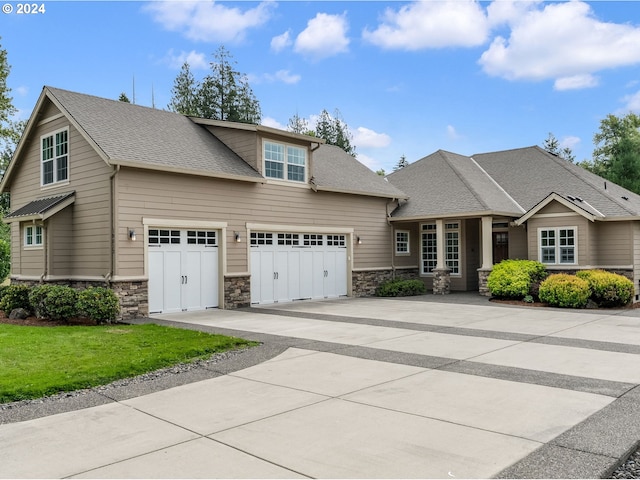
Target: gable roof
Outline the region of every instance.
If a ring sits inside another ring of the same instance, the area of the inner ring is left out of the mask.
[[[318,190],[341,192],[390,198],[407,198],[404,194],[339,148],[324,148],[324,140],[262,126],[193,118],[176,113],[88,95],[51,87],[44,87],[24,134],[23,140],[28,137],[30,131],[40,119],[37,114],[49,100],[61,111],[107,164],[149,169],[254,182],[264,182],[265,178],[205,127],[209,125],[252,131],[317,144],[320,148],[314,152],[313,164],[315,184],[311,186]],[[0,192],[6,188],[14,166],[12,160],[0,186]],[[23,144],[22,139],[13,158],[18,158]]]
[[[472,158],[441,150],[438,151],[390,174],[387,178],[389,182],[408,194],[411,199],[393,212],[392,217],[402,219],[488,214],[514,216],[521,216],[526,211],[486,173]]]
[[[636,217],[640,216],[640,196],[598,176],[577,165],[553,155],[536,146],[524,148],[474,155],[474,160],[512,196],[527,211],[531,210],[553,192],[579,208],[600,219],[616,219]]]
[[[318,149],[313,152],[313,177],[311,181],[312,186],[318,191],[327,191],[356,194],[363,194],[388,198],[406,199],[407,195],[402,191],[371,170],[340,148],[332,145],[321,144]]]
[[[6,215],[2,220],[8,223],[17,219],[22,221],[39,219],[44,220],[48,218],[75,202],[75,192],[72,192],[40,198],[30,202],[22,207]]]

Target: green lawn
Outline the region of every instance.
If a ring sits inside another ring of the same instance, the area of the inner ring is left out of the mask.
[[[34,327],[0,324],[0,403],[36,398],[64,391],[69,391],[101,385],[123,378],[130,377],[161,368],[208,357],[215,353],[256,344],[242,339],[154,325],[113,325],[82,327],[77,326],[45,327]]]

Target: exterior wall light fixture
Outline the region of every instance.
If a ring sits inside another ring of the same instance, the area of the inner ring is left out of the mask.
[[[136,233],[134,229],[129,229],[128,234],[129,239],[132,241],[136,241]]]

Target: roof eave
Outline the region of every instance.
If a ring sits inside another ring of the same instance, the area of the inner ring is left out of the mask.
[[[267,180],[261,176],[253,176],[233,174],[181,168],[162,165],[157,165],[125,160],[110,160],[109,165],[157,171],[183,174],[225,179],[257,183],[263,183]]]
[[[599,221],[607,217],[592,214],[574,204],[555,192],[551,193],[514,222],[517,226],[521,225],[536,214],[543,208],[553,201],[556,201],[569,209],[593,222],[598,219]]]
[[[485,217],[491,216],[492,217],[507,217],[516,218],[521,214],[512,212],[492,210],[486,211],[478,211],[455,213],[445,213],[422,215],[416,215],[404,217],[400,216],[393,216],[388,219],[391,221],[415,221],[430,220],[443,219],[458,218],[463,219]]]
[[[314,189],[317,191],[322,191],[327,192],[349,194],[363,196],[367,196],[383,198],[404,200],[408,200],[410,198],[405,195],[391,194],[372,192],[360,191],[320,186],[316,185]]]

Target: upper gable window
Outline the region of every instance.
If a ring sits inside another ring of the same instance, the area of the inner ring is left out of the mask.
[[[68,157],[69,149],[68,128],[63,129],[41,137],[41,181],[44,186],[67,181],[69,177],[69,172]]]
[[[307,150],[301,147],[269,141],[265,141],[263,149],[264,159],[264,173],[266,177],[271,178],[299,182],[306,182],[307,154]]]

